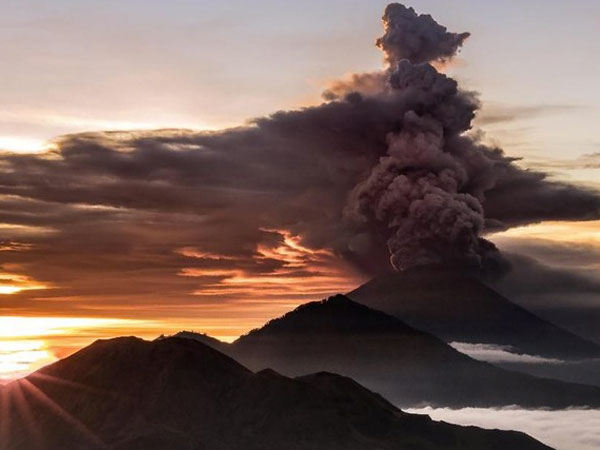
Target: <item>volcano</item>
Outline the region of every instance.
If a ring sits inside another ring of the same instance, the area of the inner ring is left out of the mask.
[[[448,342],[495,345],[510,348],[511,352],[567,360],[600,358],[600,346],[561,328],[541,318],[512,302],[485,284],[477,277],[466,272],[441,267],[429,266],[416,268],[375,278],[346,295],[353,300],[399,318],[411,326],[431,333]]]

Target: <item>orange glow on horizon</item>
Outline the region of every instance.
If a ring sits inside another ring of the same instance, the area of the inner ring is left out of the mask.
[[[140,321],[124,319],[102,318],[64,317],[34,317],[12,316],[0,316],[0,339],[19,338],[29,338],[43,336],[51,336],[66,335],[88,331],[100,328],[121,329],[137,324]]]
[[[40,317],[0,316],[0,382],[5,382],[25,376],[31,372],[55,361],[62,355],[57,355],[58,349],[54,348],[60,341],[72,341],[71,345],[79,346],[88,344],[90,340],[107,333],[121,334],[130,327],[140,322],[135,320],[99,318],[63,317]]]
[[[102,296],[101,291],[96,295],[85,297],[61,295],[62,286],[50,286],[47,293],[33,297],[33,308],[28,310],[29,316],[0,316],[0,383],[22,377],[57,359],[67,356],[97,339],[128,335],[150,339],[184,330],[202,332],[228,342],[303,303],[350,290],[362,281],[349,267],[329,250],[309,248],[303,245],[301,236],[297,236],[286,230],[263,230],[268,236],[264,243],[260,243],[251,255],[221,255],[190,247],[178,248],[175,252],[190,259],[190,265],[173,274],[191,281],[198,280],[197,286],[187,293],[166,303],[156,296],[145,297],[138,303],[137,297],[127,297],[125,305],[120,297]],[[10,294],[29,289],[43,289],[48,287],[23,275],[15,275],[8,272],[26,270],[25,267],[6,265],[4,273],[0,272],[0,294]],[[62,315],[74,303],[88,311],[91,317],[71,317]]]

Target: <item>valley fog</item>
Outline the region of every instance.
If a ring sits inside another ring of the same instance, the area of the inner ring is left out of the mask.
[[[433,420],[462,425],[469,425],[506,430],[510,429],[524,432],[557,450],[597,450],[600,446],[600,410],[596,409],[540,410],[531,410],[516,408],[503,408],[499,409],[485,408],[466,408],[458,409],[425,407],[416,409],[406,409],[407,413],[428,414]]]

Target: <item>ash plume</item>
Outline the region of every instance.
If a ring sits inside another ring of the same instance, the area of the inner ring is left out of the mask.
[[[399,120],[399,130],[388,134],[388,151],[373,168],[367,179],[361,182],[353,191],[347,212],[359,220],[385,223],[391,232],[388,241],[392,265],[399,270],[418,265],[458,261],[479,267],[486,254],[495,248],[488,243],[484,244],[480,235],[484,229],[483,192],[495,183],[491,167],[493,163],[471,139],[456,141],[457,137],[469,129],[478,104],[471,94],[461,92],[455,81],[438,72],[428,63],[413,64],[406,59],[389,68],[389,85],[396,94],[402,96],[407,110]]]
[[[2,230],[1,240],[27,245],[28,251],[4,253],[4,263],[48,284],[70,284],[79,296],[95,291],[99,279],[110,278],[104,285],[122,291],[144,293],[160,284],[175,296],[192,291],[201,280],[178,276],[183,269],[203,269],[215,274],[226,269],[261,276],[295,270],[298,276],[311,276],[284,259],[258,249],[277,247],[288,233],[311,252],[324,250],[367,274],[431,263],[463,264],[470,267],[501,267],[504,262],[493,244],[484,238],[487,231],[546,220],[583,220],[600,218],[600,199],[597,193],[580,186],[548,180],[545,172],[524,170],[499,149],[486,146],[469,129],[479,106],[478,98],[428,63],[452,57],[469,34],[452,34],[429,17],[395,3],[386,9],[384,35],[377,43],[386,53],[389,67],[371,74],[360,74],[332,86],[321,105],[255,118],[250,125],[213,132],[174,130],[87,133],[60,137],[51,153],[39,155],[0,154],[0,222],[16,226]],[[128,270],[135,271],[126,283],[119,281]],[[54,289],[50,295],[74,295]],[[96,272],[95,276],[81,276],[81,271]],[[27,235],[26,230],[51,230]],[[189,258],[193,254],[210,256]]]
[[[386,7],[383,19],[385,34],[376,41],[377,46],[383,50],[386,57],[386,61],[393,65],[402,60],[406,59],[414,63],[435,62],[444,62],[452,58],[470,35],[470,33],[456,33],[448,32],[446,28],[438,23],[429,15],[418,15],[413,8],[408,8],[398,3],[393,3]]]

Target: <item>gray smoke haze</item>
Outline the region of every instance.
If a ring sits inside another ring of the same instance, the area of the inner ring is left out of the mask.
[[[480,103],[472,92],[461,90],[455,81],[435,69],[429,62],[451,57],[468,35],[449,33],[432,19],[395,4],[386,9],[386,34],[378,43],[388,54],[389,67],[373,74],[361,74],[331,87],[321,105],[256,118],[246,126],[213,132],[194,132],[186,130],[159,130],[147,132],[102,132],[65,136],[56,141],[55,149],[44,155],[0,154],[0,222],[11,226],[0,229],[0,241],[11,250],[3,253],[2,265],[53,285],[70,285],[70,290],[53,289],[48,295],[85,295],[97,292],[99,274],[107,278],[103,290],[125,293],[169,292],[175,297],[193,291],[199,279],[179,276],[182,270],[200,269],[213,273],[213,279],[223,279],[218,271],[235,270],[245,274],[268,275],[285,268],[296,276],[310,276],[311,272],[258,249],[275,248],[284,241],[285,231],[296,237],[307,249],[328,251],[338,259],[368,275],[425,263],[458,263],[470,266],[502,266],[503,262],[493,244],[482,238],[487,231],[546,220],[578,220],[599,218],[600,198],[597,193],[581,187],[548,180],[544,172],[524,170],[497,148],[488,147],[468,132]]]
[[[393,65],[401,60],[406,59],[414,63],[435,62],[444,62],[452,58],[470,35],[470,33],[454,33],[448,32],[446,27],[440,25],[429,15],[418,15],[413,8],[408,8],[398,3],[394,3],[387,6],[383,18],[385,33],[375,44],[385,52],[386,61]]]

